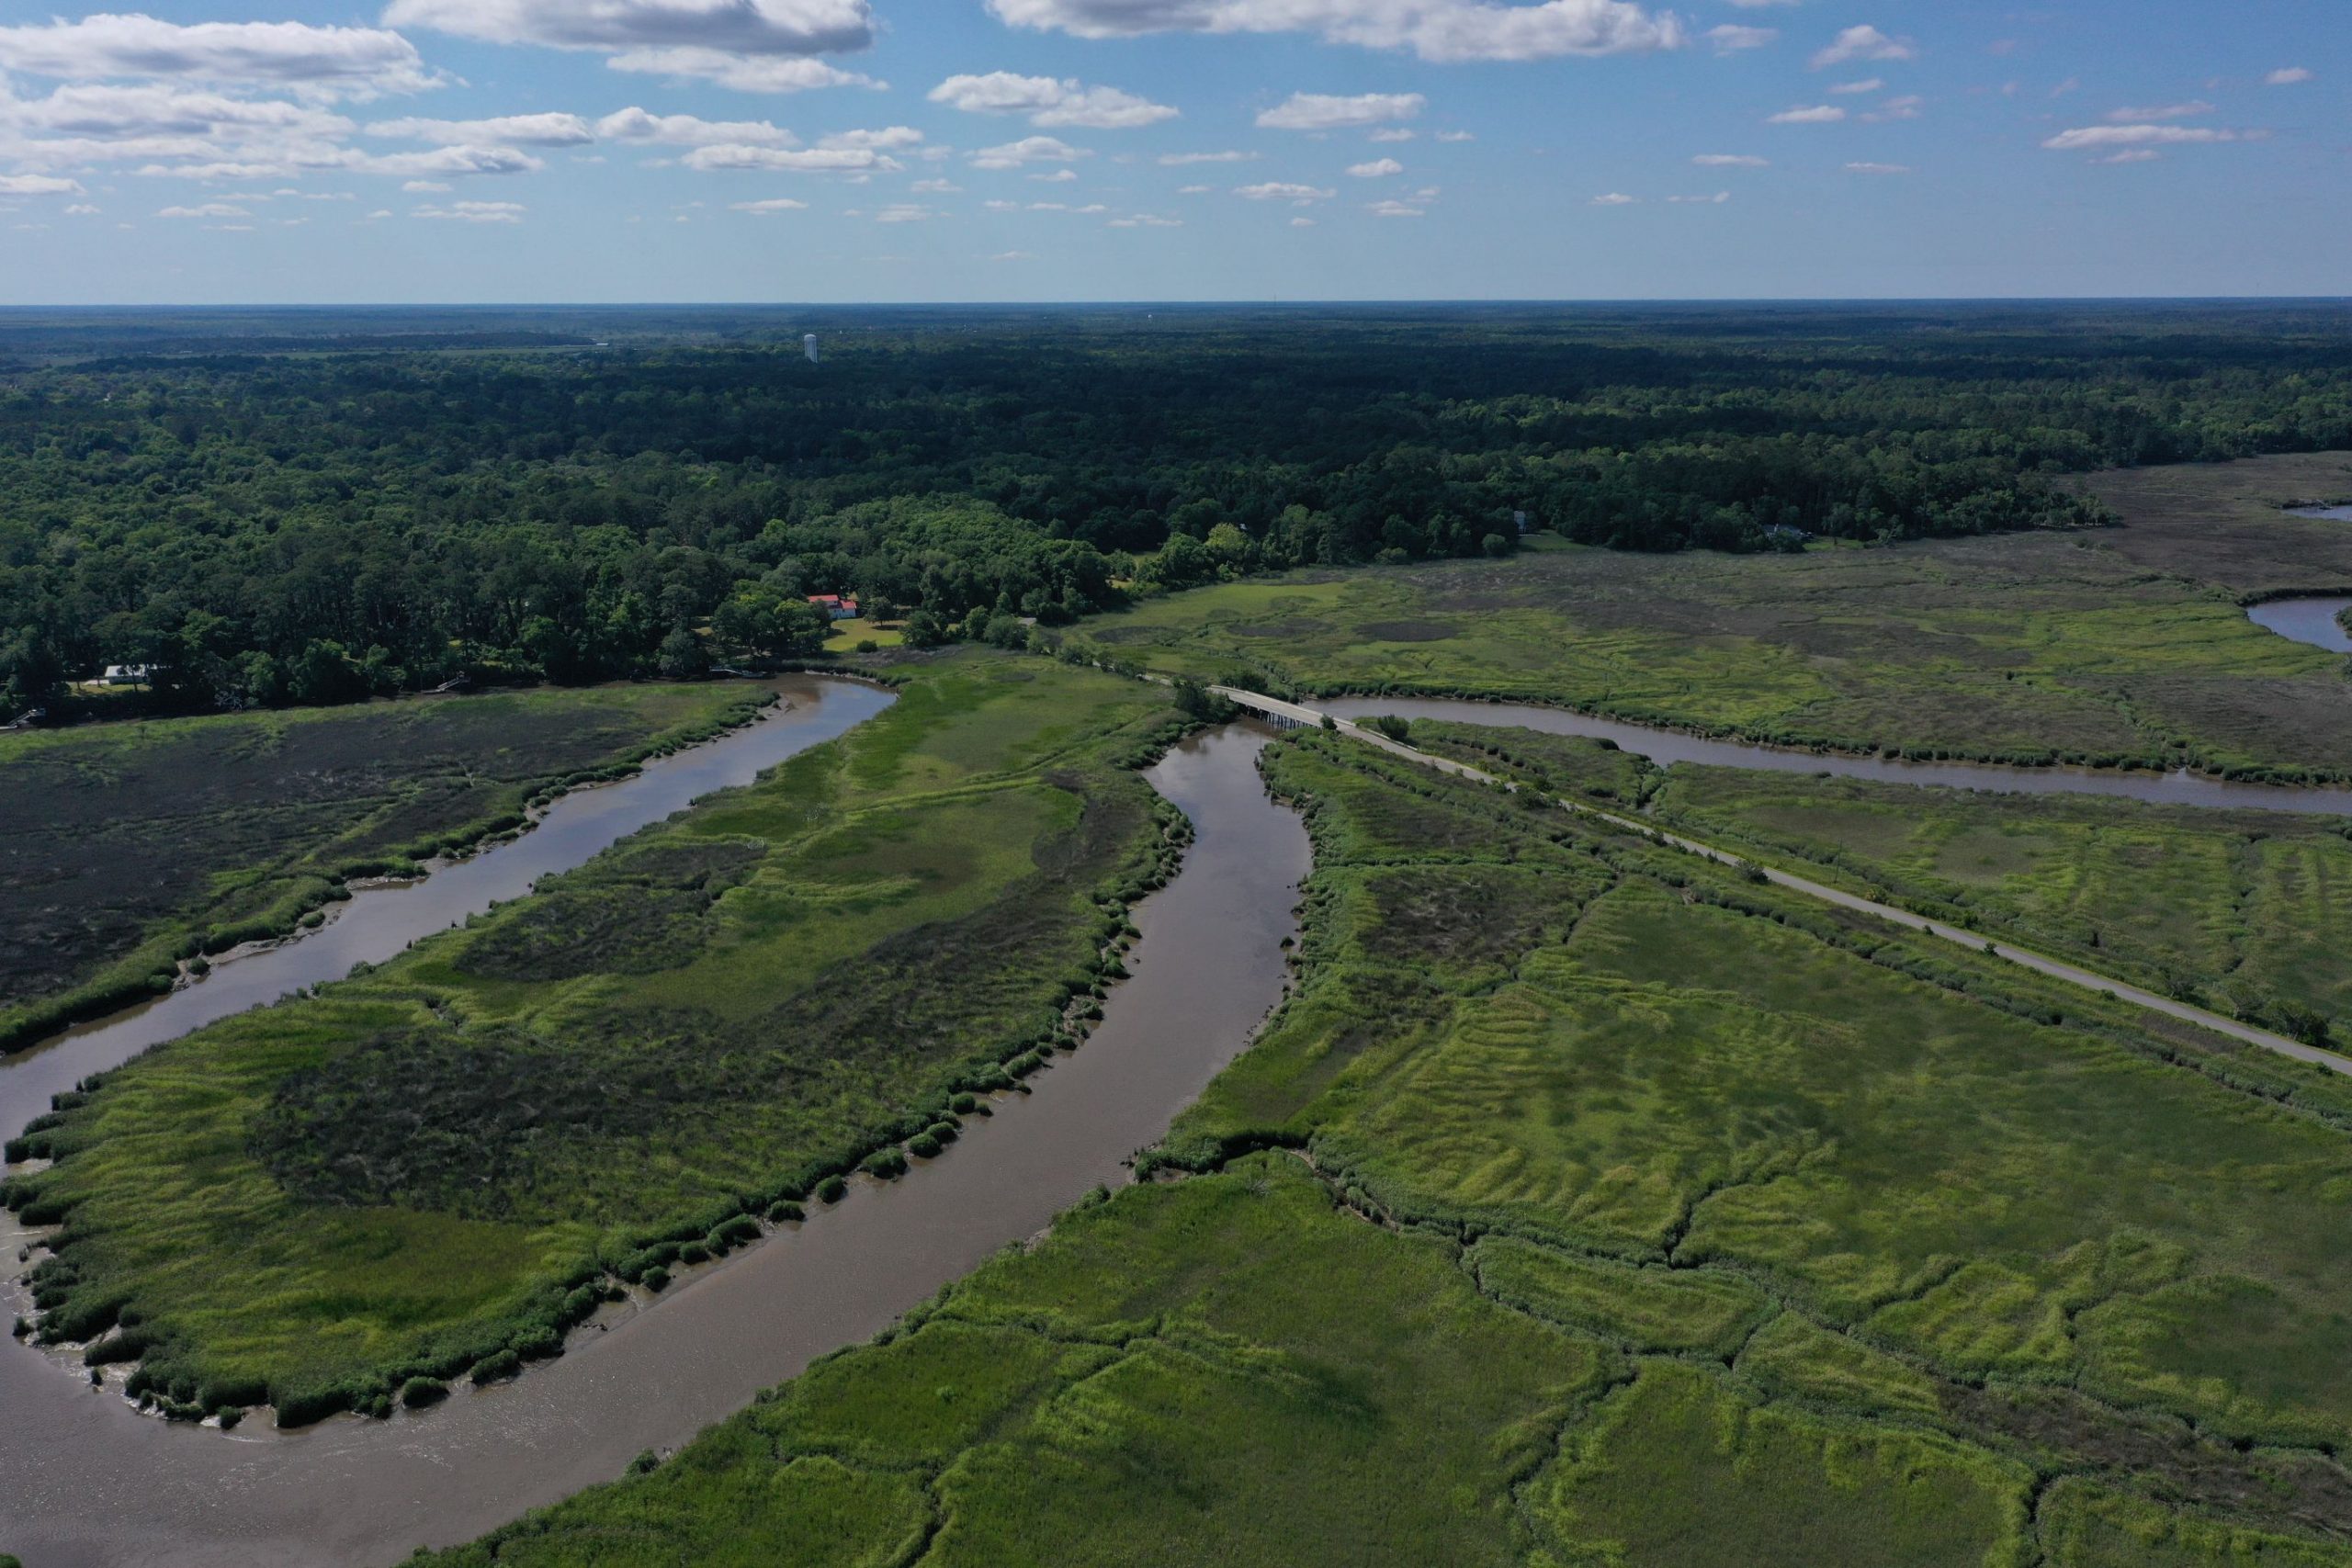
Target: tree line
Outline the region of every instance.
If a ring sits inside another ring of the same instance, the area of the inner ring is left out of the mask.
[[[895,316],[809,365],[788,333],[779,343],[640,343],[605,353],[458,344],[392,353],[338,337],[330,352],[100,356],[0,373],[0,717],[37,705],[69,711],[68,683],[113,662],[153,667],[149,705],[170,709],[338,702],[452,679],[584,681],[695,673],[718,661],[805,657],[826,634],[808,594],[843,592],[908,616],[918,643],[1010,615],[1057,625],[1145,593],[1259,570],[1509,553],[1525,525],[1592,545],[1645,550],[1796,548],[1808,536],[1875,541],[2106,522],[2063,476],[2098,467],[2352,446],[2352,352],[2340,320],[2302,308],[2162,312],[1425,311],[1122,318]]]

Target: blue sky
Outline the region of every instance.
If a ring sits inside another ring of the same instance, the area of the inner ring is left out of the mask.
[[[2063,0],[2037,6],[1909,0],[176,0],[153,15],[0,7],[0,303],[1773,298],[2343,294],[2352,272],[2352,6],[2344,0]]]

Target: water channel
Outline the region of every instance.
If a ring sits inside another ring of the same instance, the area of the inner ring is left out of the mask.
[[[18,1345],[0,1346],[0,1543],[41,1567],[391,1563],[420,1544],[451,1544],[618,1473],[641,1450],[673,1447],[828,1351],[868,1337],[1009,1242],[1035,1234],[1095,1184],[1121,1180],[1125,1158],[1156,1138],[1240,1048],[1282,993],[1296,886],[1309,867],[1306,837],[1295,814],[1267,799],[1254,768],[1266,731],[1237,723],[1192,738],[1146,775],[1194,821],[1197,835],[1176,878],[1134,911],[1141,936],[1088,1044],[967,1123],[966,1136],[895,1184],[860,1179],[843,1202],[673,1285],[655,1306],[638,1301],[576,1333],[567,1354],[510,1383],[460,1391],[440,1408],[378,1422],[345,1416],[288,1433],[254,1420],[229,1434],[140,1416],[116,1393],[89,1388],[77,1367]],[[879,710],[888,695],[845,682],[794,683],[795,707],[609,788],[565,798],[530,835],[400,891],[427,889],[529,844],[541,850],[520,882],[507,867],[465,895],[443,887],[433,921],[355,900],[327,931],[343,930],[340,969],[317,947],[272,990],[250,981],[236,994],[248,1006],[389,953],[681,807],[695,794],[738,782]],[[0,1099],[10,1132],[72,1078],[238,1008],[184,1004],[240,967],[225,964],[203,985],[0,1066]],[[242,962],[254,964],[313,947],[314,936]],[[605,829],[579,825],[574,802],[594,802]],[[550,854],[549,830],[578,832],[566,851]]]
[[[2352,522],[2352,505],[2300,507],[2290,509],[2291,515],[2311,519]]]
[[[2278,786],[2229,782],[2181,771],[2167,773],[2067,767],[2031,767],[1958,761],[1921,761],[1806,750],[1707,737],[1532,705],[1454,699],[1382,696],[1320,699],[1314,705],[1341,718],[1359,719],[1385,715],[1492,726],[1517,726],[1547,733],[1604,739],[1660,766],[1684,763],[1848,777],[1887,783],[2009,793],[2078,795],[2129,798],[2159,805],[2272,810],[2352,817],[2352,788]]]

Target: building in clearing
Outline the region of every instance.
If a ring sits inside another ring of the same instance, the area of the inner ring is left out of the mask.
[[[150,683],[151,666],[144,664],[109,665],[105,667],[101,679],[102,683],[110,686],[143,685]]]
[[[860,614],[858,603],[854,597],[842,594],[811,594],[807,601],[823,609],[833,619],[855,618]]]

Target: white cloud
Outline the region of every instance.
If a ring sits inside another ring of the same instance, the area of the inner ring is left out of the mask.
[[[541,146],[580,145],[594,141],[595,133],[579,115],[564,113],[544,113],[469,120],[409,118],[370,123],[365,130],[372,136],[463,145],[515,144]]]
[[[1351,176],[1362,178],[1378,178],[1393,176],[1404,172],[1404,165],[1396,159],[1385,157],[1377,160],[1349,165],[1345,172]]]
[[[1428,61],[1528,60],[1570,55],[1602,55],[1677,48],[1689,41],[1679,20],[1669,12],[1652,13],[1632,0],[1544,0],[1527,5],[1496,4],[1489,0],[989,0],[989,9],[1006,23],[1098,39],[1168,31],[1229,33],[1310,32],[1328,41],[1381,50],[1407,50]]]
[[[1000,199],[987,199],[982,204],[984,209],[994,211],[1012,211],[1020,209],[1020,203]]]
[[[420,207],[413,210],[413,216],[424,219],[481,223],[515,224],[522,222],[522,215],[526,209],[522,204],[504,201],[468,201],[456,202],[447,207]]]
[[[701,49],[748,56],[800,56],[860,51],[874,42],[875,26],[867,0],[390,0],[381,18],[389,27],[414,26],[491,42],[611,52],[637,50]]]
[[[974,166],[985,169],[1011,169],[1034,162],[1069,162],[1091,155],[1090,151],[1074,147],[1057,138],[1040,135],[978,151],[970,157]]]
[[[436,194],[448,192],[453,188],[448,183],[421,179],[413,179],[403,183],[401,188],[403,192],[417,194]]]
[[[778,197],[758,200],[730,203],[730,210],[756,214],[766,214],[806,209],[808,203],[789,197]]]
[[[681,160],[687,167],[705,172],[743,170],[830,173],[878,170],[892,172],[901,167],[896,161],[865,148],[786,149],[732,143],[718,143],[693,148]]]
[[[1767,124],[1803,124],[1831,123],[1845,120],[1848,112],[1841,107],[1820,105],[1793,107],[1769,117]]]
[[[1436,140],[1441,142],[1451,143],[1471,142],[1476,140],[1474,133],[1464,130],[1442,130],[1436,133]]]
[[[1909,40],[1892,38],[1871,25],[1858,25],[1842,29],[1831,43],[1812,56],[1811,66],[1817,70],[1859,60],[1871,61],[1907,61],[1917,58],[1917,49]]]
[[[1047,173],[1035,173],[1025,176],[1031,181],[1047,183],[1074,183],[1078,177],[1074,170],[1065,166]]]
[[[1425,215],[1425,209],[1402,201],[1392,199],[1385,199],[1366,205],[1365,210],[1379,218],[1419,218]]]
[[[1695,165],[1705,167],[1760,168],[1769,166],[1768,159],[1753,155],[1712,153],[1695,155],[1691,161]]]
[[[1410,141],[1416,139],[1417,133],[1410,129],[1400,127],[1387,127],[1372,130],[1367,137],[1367,141],[1377,143],[1399,143]]]
[[[2203,100],[2191,100],[2167,105],[2120,107],[2109,111],[2104,118],[2112,122],[2150,122],[2197,117],[2213,112],[2215,106]]]
[[[1235,151],[1221,151],[1210,152],[1169,153],[1160,155],[1156,161],[1160,166],[1174,167],[1207,164],[1224,164],[1254,161],[1261,155],[1255,152]]]
[[[279,85],[314,96],[363,97],[389,92],[412,92],[436,85],[438,79],[425,69],[414,47],[395,32],[377,28],[314,26],[293,22],[204,22],[182,25],[142,15],[96,14],[72,22],[56,17],[45,25],[0,27],[0,60],[12,73],[65,79],[179,77],[213,83]]]
[[[2042,141],[2042,148],[2058,151],[2090,151],[2175,144],[2197,144],[2235,141],[2250,134],[2214,128],[2148,123],[2144,124],[2114,124],[2069,129]]]
[[[247,209],[228,203],[214,202],[191,206],[182,205],[167,206],[157,210],[156,217],[178,219],[212,219],[246,218],[253,215]]]
[[[19,196],[54,194],[80,194],[84,187],[71,178],[33,174],[0,175],[0,195]]]
[[[509,147],[449,146],[425,152],[369,155],[352,153],[319,167],[345,167],[363,172],[392,175],[448,175],[518,174],[536,172],[546,166],[541,159]]]
[[[2091,161],[2095,164],[2109,165],[2137,164],[2158,160],[2163,155],[2154,148],[2129,148]]]
[[[1875,109],[1865,113],[1860,117],[1865,122],[1875,123],[1919,118],[1926,100],[1916,94],[1886,99]]]
[[[936,215],[932,209],[918,204],[897,203],[885,206],[874,213],[874,221],[882,224],[897,224],[927,220]]]
[[[84,203],[74,203],[62,209],[66,215],[84,216],[99,215],[102,209],[94,205]],[[6,190],[6,176],[0,176],[0,191]]]
[[[1036,259],[1035,254],[1019,250],[1011,250],[988,255],[985,259],[993,263],[1011,263]]]
[[[820,137],[818,146],[830,149],[847,148],[883,151],[903,150],[922,142],[923,133],[910,127],[898,125],[873,130],[855,130],[829,133]]]
[[[767,121],[714,121],[685,114],[656,115],[634,106],[604,116],[594,123],[594,133],[601,140],[635,143],[688,146],[728,144],[752,146],[788,146],[797,144],[797,137]]]
[[[1182,226],[1182,220],[1148,214],[1136,214],[1107,220],[1105,227],[1115,228],[1170,228]]]
[[[1833,95],[1861,95],[1878,92],[1886,85],[1883,78],[1871,77],[1864,79],[1832,85],[1826,90]]]
[[[1635,204],[1639,198],[1623,193],[1611,192],[1591,197],[1590,205],[1601,206],[1620,206]]]
[[[662,76],[676,83],[707,82],[741,93],[781,94],[839,86],[884,87],[888,85],[862,73],[843,70],[820,60],[797,55],[743,55],[711,48],[673,47],[632,50],[608,58],[607,66],[614,71]]]
[[[1288,200],[1302,203],[1332,197],[1337,193],[1330,189],[1320,189],[1303,184],[1285,182],[1263,182],[1236,188],[1234,193],[1252,200]]]
[[[1199,195],[1210,193],[1214,187],[1201,184],[1180,186],[1177,194],[1182,195]]]
[[[909,189],[914,194],[952,194],[961,192],[962,187],[944,178],[929,178],[913,181]]]
[[[1712,44],[1718,54],[1726,54],[1762,48],[1770,44],[1780,36],[1777,28],[1725,24],[1712,28],[1702,36]]]
[[[2266,85],[2276,86],[2296,85],[2312,80],[2314,73],[2308,68],[2296,66],[2280,68],[2268,73],[2264,79]]]
[[[372,154],[345,144],[358,129],[352,120],[310,102],[242,97],[153,81],[131,84],[68,84],[41,98],[16,98],[0,85],[0,157],[32,170],[69,171],[102,164],[130,164],[141,176],[204,180],[287,180],[322,171],[400,176],[526,172],[544,166],[539,159],[513,146],[460,141],[423,152]],[[513,126],[493,122],[413,121],[402,127],[446,140]]]
[[[1913,171],[1906,165],[1884,163],[1858,161],[1847,163],[1844,166],[1847,172],[1872,175],[1894,175],[1909,174]]]
[[[1710,195],[1670,196],[1665,198],[1668,204],[1724,204],[1732,198],[1729,190],[1721,190]]]
[[[944,80],[927,95],[929,100],[969,113],[1024,115],[1038,127],[1079,127],[1090,129],[1129,129],[1177,118],[1179,110],[1114,87],[1084,87],[1077,79],[1023,75],[1000,70],[983,74],[958,74]]]
[[[1284,103],[1258,114],[1255,123],[1259,128],[1312,131],[1361,127],[1417,117],[1427,103],[1421,94],[1368,94],[1348,96],[1295,92]]]

